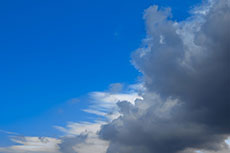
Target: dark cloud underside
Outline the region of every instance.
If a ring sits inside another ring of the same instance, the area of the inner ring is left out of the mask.
[[[110,146],[106,153],[173,153],[182,152],[188,149],[220,150],[225,147],[224,141],[230,133],[230,0],[221,0],[217,1],[210,1],[194,9],[191,17],[186,20],[179,23],[170,20],[170,9],[160,9],[154,5],[145,11],[145,19],[147,27],[147,37],[144,41],[144,47],[138,49],[133,55],[133,63],[138,70],[143,73],[143,77],[146,90],[143,94],[143,100],[138,100],[135,105],[125,102],[118,103],[123,116],[104,126],[100,132],[102,138],[110,141]]]

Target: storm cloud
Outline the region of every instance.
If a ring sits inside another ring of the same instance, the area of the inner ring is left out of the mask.
[[[197,6],[191,10],[191,16],[184,20],[179,22],[172,20],[172,14],[170,8],[160,8],[157,6],[152,6],[145,10],[144,17],[146,23],[147,35],[143,42],[142,46],[132,54],[132,63],[142,74],[141,81],[124,89],[123,85],[118,83],[112,84],[108,91],[98,92],[91,92],[89,95],[90,106],[82,111],[95,115],[95,121],[89,122],[69,122],[66,127],[55,126],[55,128],[64,133],[64,136],[58,138],[40,137],[21,137],[16,133],[9,132],[0,130],[0,132],[15,136],[10,139],[17,144],[7,147],[0,147],[0,152],[5,153],[86,153],[192,153],[228,153],[230,149],[230,39],[230,0],[205,0],[201,5]]]
[[[204,2],[191,11],[191,16],[184,21],[176,22],[171,19],[171,13],[170,9],[165,9],[154,6],[148,8],[145,12],[144,18],[146,22],[147,36],[143,43],[143,47],[139,48],[132,56],[132,61],[136,68],[143,74],[144,92],[140,93],[143,99],[136,100],[134,105],[125,101],[117,103],[120,109],[121,116],[110,123],[103,126],[99,134],[104,139],[110,142],[107,153],[167,153],[192,152],[196,150],[203,150],[210,151],[225,150],[227,146],[225,141],[230,134],[230,0],[211,0]]]

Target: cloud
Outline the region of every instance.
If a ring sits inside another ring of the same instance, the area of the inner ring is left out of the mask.
[[[135,84],[137,85],[130,85],[127,91],[124,91],[122,84],[117,83],[115,84],[111,84],[109,90],[104,92],[93,92],[89,93],[89,97],[91,104],[89,108],[82,110],[88,113],[103,117],[103,120],[96,120],[93,122],[79,122],[77,123],[69,122],[66,128],[56,126],[56,128],[65,133],[66,136],[62,138],[62,142],[59,146],[62,153],[92,153],[90,152],[106,153],[107,149],[109,145],[109,142],[100,138],[98,134],[101,128],[101,126],[106,124],[112,120],[120,116],[119,110],[118,109],[117,102],[122,101],[127,101],[133,105],[136,99],[143,99],[137,92],[141,89],[141,85]]]
[[[126,91],[123,89],[123,85],[119,83],[115,84],[111,84],[108,91],[100,92],[93,92],[89,93],[89,99],[91,104],[88,108],[83,110],[88,113],[93,114],[97,116],[101,116],[103,118],[100,120],[95,120],[91,122],[69,122],[66,127],[55,126],[55,128],[63,132],[65,136],[59,139],[63,141],[59,145],[59,151],[62,153],[92,153],[90,152],[106,153],[107,149],[109,145],[109,142],[100,138],[98,134],[100,130],[102,125],[104,125],[108,123],[112,120],[119,117],[121,115],[118,109],[117,102],[127,100],[130,104],[134,104],[135,99],[143,99],[137,92],[141,90],[142,86],[138,84],[128,86]]]
[[[96,152],[101,153],[106,153],[106,151],[108,147],[108,142],[99,138],[99,137],[96,133],[88,131],[89,132],[85,131],[85,132],[79,135],[71,136],[66,136],[62,138],[62,143],[59,144],[60,150],[61,153],[88,153],[96,151]],[[92,128],[91,126],[90,128]]]
[[[96,133],[99,129],[100,131],[100,126],[106,123],[107,122],[98,121],[96,122],[77,122],[79,123],[72,122],[68,123],[67,127],[66,128],[58,126],[56,126],[54,127],[61,131],[65,133],[65,135],[67,135],[71,136],[78,135],[92,133]]]
[[[5,153],[88,153],[96,152],[99,153],[215,153],[225,153],[230,152],[229,145],[230,125],[230,55],[230,0],[210,0],[204,2],[191,11],[191,16],[183,21],[177,22],[171,20],[171,10],[168,8],[162,9],[157,6],[152,6],[145,11],[144,18],[146,22],[147,36],[143,41],[143,46],[133,53],[132,58],[132,63],[143,75],[142,83],[129,86],[125,89],[121,83],[111,84],[109,90],[101,92],[96,91],[89,94],[89,98],[91,105],[82,111],[96,115],[96,119],[91,122],[69,122],[66,127],[55,126],[55,128],[63,132],[63,136],[58,138],[42,137],[12,137],[12,141],[16,143],[16,145],[0,148],[0,152]],[[68,102],[71,104],[77,103],[80,99],[74,99]],[[101,117],[99,121],[97,117]]]
[[[144,84],[145,90],[142,94],[143,100],[136,100],[135,104],[133,105],[125,101],[118,103],[119,108],[122,115],[108,124],[103,126],[100,132],[100,136],[111,143],[106,153],[175,153],[202,150],[203,153],[217,151],[224,152],[228,151],[225,141],[230,133],[230,38],[230,0],[211,0],[205,2],[191,11],[193,15],[184,21],[178,22],[170,20],[171,14],[170,9],[160,9],[156,6],[152,6],[145,11],[144,18],[146,22],[147,32],[147,37],[143,42],[143,47],[138,49],[133,55],[132,61],[135,66],[143,75]]]
[[[15,145],[8,147],[4,148],[0,148],[0,152],[5,153],[59,153],[59,149],[58,144],[62,142],[61,141],[55,138],[45,137],[28,137],[16,136],[11,139],[11,140],[20,145]]]
[[[89,96],[91,100],[91,104],[88,108],[83,110],[83,111],[100,116],[102,116],[106,118],[108,120],[112,120],[120,116],[119,110],[117,106],[117,102],[122,101],[127,101],[133,104],[134,104],[135,100],[138,99],[142,99],[142,98],[138,93],[138,91],[142,90],[141,85],[139,84],[132,85],[128,86],[128,87],[127,91],[122,91],[122,85],[118,84],[114,84],[110,85],[110,90],[105,92],[91,92],[89,95]]]
[[[0,129],[0,133],[6,134],[9,135],[19,135],[17,133],[3,130]]]
[[[90,122],[68,122],[65,127],[58,126],[54,126],[54,128],[62,132],[63,132],[63,136],[58,138],[50,138],[46,137],[42,138],[38,137],[23,137],[15,136],[12,141],[18,144],[13,146],[2,148],[0,148],[0,152],[5,153],[67,153],[90,153],[95,151],[99,153],[105,153],[109,145],[109,142],[100,138],[98,134],[101,128],[101,126],[120,116],[117,104],[118,101],[128,101],[133,104],[137,98],[142,99],[142,97],[138,95],[138,91],[142,90],[142,84],[136,84],[128,86],[126,91],[123,85],[119,83],[109,85],[109,90],[102,92],[92,92],[88,94],[88,100],[92,103],[84,111],[91,114],[102,117],[100,120],[93,120]],[[69,105],[79,101],[80,100],[76,98],[68,101]],[[11,133],[4,131],[0,131],[9,134]]]

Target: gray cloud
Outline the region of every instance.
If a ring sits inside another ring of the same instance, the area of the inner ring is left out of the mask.
[[[68,137],[63,137],[62,139],[62,143],[59,144],[59,148],[61,149],[59,149],[61,153],[76,153],[75,149],[74,151],[74,146],[75,146],[80,143],[85,142],[85,141],[87,137],[87,135],[78,135],[80,136]]]
[[[64,137],[57,138],[39,137],[23,137],[23,139],[12,139],[17,145],[6,147],[0,147],[0,152],[17,153],[40,153],[44,152],[57,153],[93,153],[91,152],[103,153],[193,153],[200,149],[200,153],[225,153],[229,152],[229,142],[224,142],[230,134],[230,29],[230,0],[210,0],[197,7],[192,10],[191,17],[181,22],[170,21],[171,15],[170,9],[160,9],[156,6],[152,6],[145,11],[144,18],[146,22],[147,36],[143,41],[143,46],[133,53],[132,58],[133,65],[143,74],[143,81],[141,84],[131,85],[128,92],[123,92],[123,88],[122,84],[112,84],[107,92],[92,92],[90,96],[93,104],[83,111],[106,118],[104,121],[69,123],[66,128],[56,126],[56,128],[65,133]],[[11,132],[1,131],[7,134],[19,135]],[[73,101],[78,102],[78,98]],[[139,90],[140,95],[136,94]]]
[[[213,151],[225,149],[227,144],[224,141],[230,133],[230,29],[230,0],[212,0],[201,5],[193,10],[191,17],[181,22],[177,22],[170,20],[170,9],[160,9],[156,6],[152,6],[145,11],[144,20],[145,18],[147,29],[147,37],[143,42],[143,47],[138,49],[133,55],[133,63],[138,70],[143,73],[143,78],[146,90],[142,95],[144,100],[137,100],[134,106],[126,101],[118,103],[122,116],[108,124],[103,126],[100,135],[103,139],[110,141],[110,145],[106,153],[174,153],[185,152],[189,150],[199,149]]]

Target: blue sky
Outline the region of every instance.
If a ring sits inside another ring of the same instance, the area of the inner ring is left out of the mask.
[[[139,74],[130,62],[130,54],[140,46],[142,40],[145,36],[145,25],[143,19],[143,11],[151,5],[156,4],[162,7],[171,7],[174,20],[180,21],[188,16],[188,10],[201,1],[199,0],[188,1],[180,0],[118,0],[114,1],[102,0],[96,1],[92,0],[80,1],[68,0],[64,1],[54,0],[9,0],[0,2],[0,75],[0,129],[8,131],[12,131],[24,135],[39,135],[54,136],[59,133],[53,129],[52,125],[65,125],[67,121],[82,121],[90,120],[92,116],[81,111],[89,106],[89,101],[86,94],[93,91],[105,91],[111,83],[117,83],[132,84],[137,82]],[[0,145],[4,145],[7,143],[5,134],[0,134]],[[74,106],[70,101],[75,98],[76,102]]]

